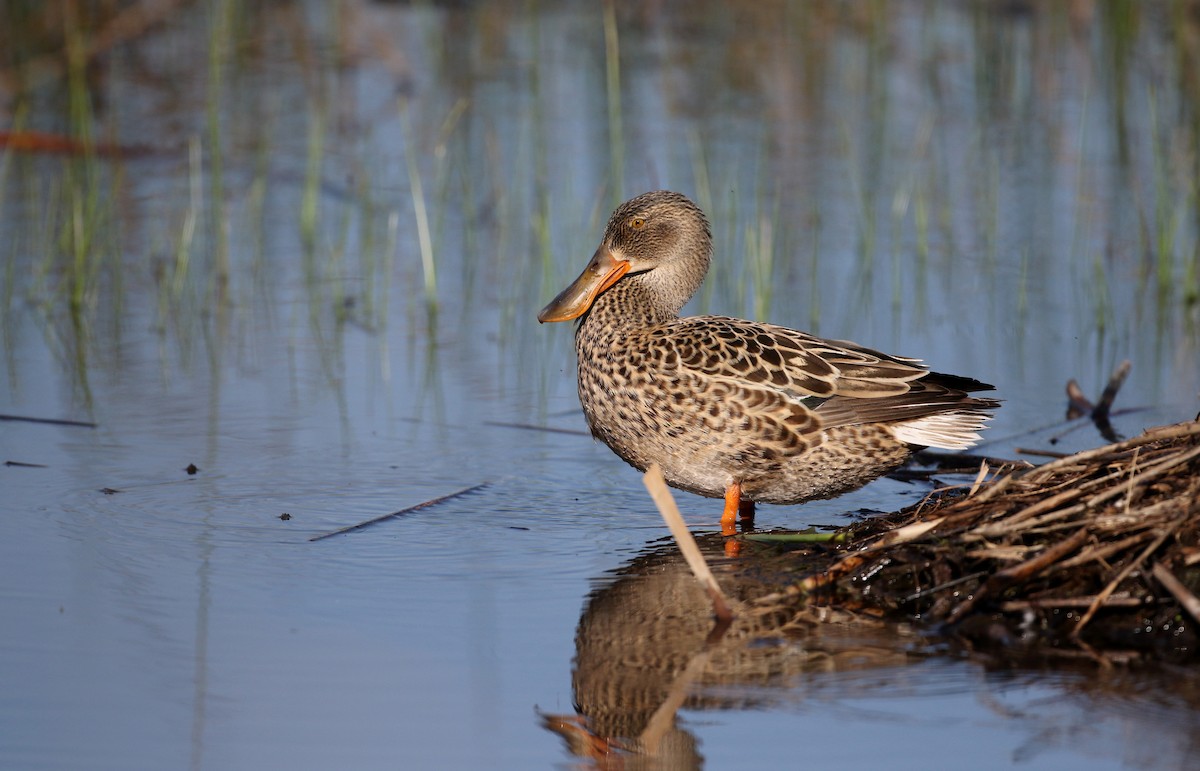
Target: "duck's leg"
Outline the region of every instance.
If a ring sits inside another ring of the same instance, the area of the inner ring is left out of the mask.
[[[740,482],[735,480],[726,489],[724,500],[725,504],[721,519],[722,535],[734,535],[736,531],[735,523],[739,512],[743,510]],[[753,502],[747,501],[752,518]]]
[[[726,536],[732,536],[736,534],[736,521],[740,513],[744,527],[752,521],[754,513],[754,502],[749,500],[742,501],[740,482],[734,481],[727,488],[725,494],[725,504],[721,520],[722,534]],[[724,550],[726,558],[734,558],[740,555],[742,543],[739,539],[729,538],[724,545]]]

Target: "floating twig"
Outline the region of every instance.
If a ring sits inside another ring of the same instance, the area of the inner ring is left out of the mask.
[[[51,425],[92,428],[96,428],[97,424],[93,422],[63,419],[31,417],[6,414],[0,414],[0,421],[23,422]]]
[[[1015,447],[1014,452],[1021,454],[1058,459],[1068,457],[1069,453],[1035,448]]]
[[[362,529],[389,519],[402,516],[449,501],[467,494],[475,492],[489,486],[490,482],[484,482],[479,484],[464,488],[451,493],[428,500],[403,509],[354,524],[343,527],[333,531],[317,535],[309,538],[309,542],[314,542],[352,531]]]
[[[829,544],[842,543],[848,540],[848,535],[844,532],[791,532],[769,533],[746,533],[741,537],[745,540],[764,543],[791,544]]]
[[[947,452],[924,449],[913,454],[913,461],[919,464],[928,465],[941,469],[950,469],[956,472],[961,468],[970,467],[970,471],[974,472],[981,463],[985,462],[992,466],[1004,466],[1026,468],[1033,466],[1027,461],[983,454],[960,452]]]
[[[577,429],[569,429],[531,424],[497,421],[483,421],[484,424],[497,427],[510,428],[540,432],[566,434],[580,436],[592,436],[589,432]]]

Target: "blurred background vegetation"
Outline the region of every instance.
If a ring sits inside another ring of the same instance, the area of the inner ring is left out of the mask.
[[[345,325],[438,347],[458,330],[485,328],[518,361],[541,355],[557,336],[532,333],[531,314],[578,267],[613,204],[647,188],[674,187],[695,196],[714,220],[719,260],[698,307],[759,317],[901,350],[939,325],[969,323],[977,330],[947,343],[960,349],[986,337],[995,355],[968,362],[977,369],[1021,372],[1062,362],[1064,344],[1098,376],[1134,349],[1155,351],[1149,370],[1166,374],[1195,362],[1200,222],[1200,4],[1192,0],[1018,0],[761,3],[297,2],[13,2],[0,8],[0,246],[6,338],[33,324],[74,373],[86,403],[88,363],[109,361],[131,319],[145,320],[184,361],[201,349],[212,362],[254,340],[247,328],[305,320],[303,334],[329,345],[332,368]]]

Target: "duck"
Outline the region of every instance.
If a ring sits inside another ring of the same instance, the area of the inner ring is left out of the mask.
[[[886,354],[848,341],[826,339],[774,324],[716,315],[679,316],[682,309],[703,283],[713,257],[712,231],[704,212],[684,194],[660,189],[639,195],[615,208],[600,243],[581,274],[538,313],[539,323],[577,321],[574,340],[578,371],[578,395],[591,433],[639,471],[658,463],[669,486],[709,498],[723,498],[722,533],[735,534],[735,522],[753,523],[756,503],[789,505],[841,496],[899,468],[920,448],[964,450],[976,443],[999,401],[974,394],[995,388],[969,377],[933,372],[918,359]]]

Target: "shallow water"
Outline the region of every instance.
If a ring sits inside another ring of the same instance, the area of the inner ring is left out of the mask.
[[[571,767],[581,763],[543,723],[543,715],[573,715],[577,629],[590,603],[667,535],[635,472],[582,433],[567,325],[538,327],[535,312],[583,266],[614,203],[647,188],[672,187],[695,197],[712,217],[718,261],[693,310],[752,316],[927,359],[933,367],[994,382],[1005,403],[982,449],[1011,456],[1017,446],[1073,449],[1102,443],[1092,426],[1061,426],[1069,377],[1094,398],[1121,359],[1134,361],[1116,407],[1146,407],[1114,421],[1123,433],[1196,415],[1200,376],[1196,62],[1194,5],[926,3],[870,8],[832,4],[619,8],[612,18],[620,70],[607,70],[605,10],[591,4],[444,6],[356,3],[247,10],[220,3],[184,8],[110,51],[90,77],[91,113],[80,117],[67,77],[30,77],[29,96],[2,95],[10,124],[35,131],[94,134],[125,149],[114,157],[11,153],[0,159],[1,414],[94,421],[96,428],[0,421],[0,459],[39,466],[0,466],[0,768]],[[896,767],[1178,768],[1200,755],[1195,672],[1016,667],[968,656],[890,630],[869,641],[878,661],[700,686],[678,715],[687,768],[876,763]],[[761,509],[760,527],[844,524],[860,509],[892,510],[928,491],[886,479],[835,501]],[[349,533],[310,543],[309,538],[481,483],[483,489]],[[715,528],[716,502],[677,495],[695,532]]]

